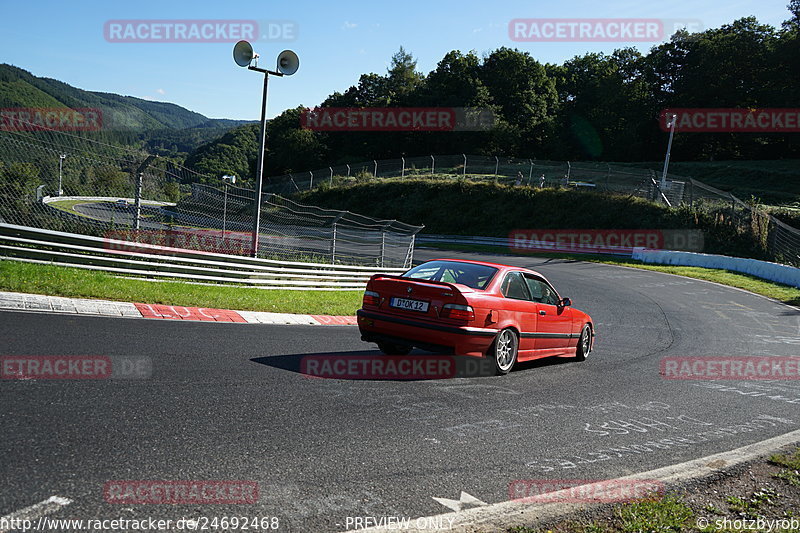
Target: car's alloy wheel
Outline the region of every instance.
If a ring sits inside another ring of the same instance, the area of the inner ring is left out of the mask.
[[[591,328],[587,323],[583,328],[578,343],[576,350],[576,361],[585,361],[591,349]]]
[[[516,335],[511,329],[504,329],[498,335],[495,340],[493,347],[493,355],[496,369],[498,374],[507,374],[513,367],[517,359],[518,347],[518,340]]]

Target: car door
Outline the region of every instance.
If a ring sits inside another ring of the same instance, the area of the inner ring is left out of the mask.
[[[558,305],[559,297],[556,291],[545,280],[529,274],[525,274],[525,281],[531,295],[532,301],[536,302],[537,310],[537,327],[534,348],[538,350],[549,350],[554,354],[566,351],[570,341],[572,330],[572,312],[570,307]]]
[[[531,296],[521,272],[508,272],[501,285],[501,292],[505,298],[504,307],[504,312],[511,314],[511,320],[520,330],[519,348],[520,358],[524,359],[526,355],[530,355],[535,347],[535,339],[532,334],[536,331],[538,318],[537,309],[537,303],[531,300]]]

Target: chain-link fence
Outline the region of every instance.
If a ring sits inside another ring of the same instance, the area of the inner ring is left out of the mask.
[[[616,165],[599,162],[567,162],[459,154],[365,161],[273,177],[265,185],[267,190],[286,195],[323,186],[357,182],[362,179],[404,178],[488,180],[510,185],[571,188],[617,194],[629,194],[674,207],[689,206],[727,224],[731,231],[752,233],[759,257],[800,267],[800,231],[774,218],[761,208],[747,204],[729,193],[718,190],[694,179],[672,175],[662,185],[660,172],[641,167]]]
[[[104,237],[176,248],[252,256],[255,209],[255,192],[214,177],[220,186],[202,185],[211,180],[168,159],[153,157],[144,152],[105,142],[98,136],[80,135],[44,128],[18,120],[0,131],[0,222]],[[411,264],[415,235],[423,228],[391,220],[379,220],[346,212],[305,206],[274,194],[263,196],[257,256],[282,260],[391,267],[407,267]]]

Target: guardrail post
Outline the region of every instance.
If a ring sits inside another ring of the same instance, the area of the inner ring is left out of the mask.
[[[347,170],[347,177],[351,177],[350,176],[351,169],[349,164],[346,164]]]
[[[464,176],[466,176],[467,162],[467,158],[465,154],[462,154],[463,158],[464,158],[463,175]]]
[[[499,159],[496,155],[495,157],[496,161],[495,176],[495,180],[496,180],[498,176],[499,163]]]
[[[310,182],[309,189],[310,191],[313,187],[313,177],[314,179],[313,172],[311,171],[309,171],[310,177]]]
[[[373,160],[374,165],[374,169],[373,176],[376,177],[377,177],[377,161],[375,160]]]
[[[402,168],[401,169],[401,177],[404,177],[405,173],[405,161],[404,157],[401,157]]]
[[[432,162],[431,167],[431,176],[435,175],[434,174],[435,164],[435,159],[433,155],[431,155]]]
[[[330,177],[329,184],[332,185],[333,174],[333,170],[332,167],[329,167],[330,173]]]

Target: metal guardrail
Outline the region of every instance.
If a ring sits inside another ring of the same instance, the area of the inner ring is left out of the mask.
[[[633,248],[628,246],[603,245],[602,247],[594,246],[583,246],[579,245],[571,246],[567,244],[553,241],[537,240],[531,240],[520,246],[525,250],[541,252],[584,253],[627,256],[631,256]],[[507,237],[469,236],[423,234],[416,237],[417,246],[444,244],[455,244],[470,245],[493,246],[507,250],[514,247],[514,243]]]
[[[375,273],[400,274],[406,270],[398,268],[382,268],[333,264],[290,262],[199,251],[76,234],[2,223],[0,227],[0,259],[73,267],[110,273],[122,276],[167,279],[206,284],[226,284],[271,289],[320,290],[362,290],[370,276]]]

